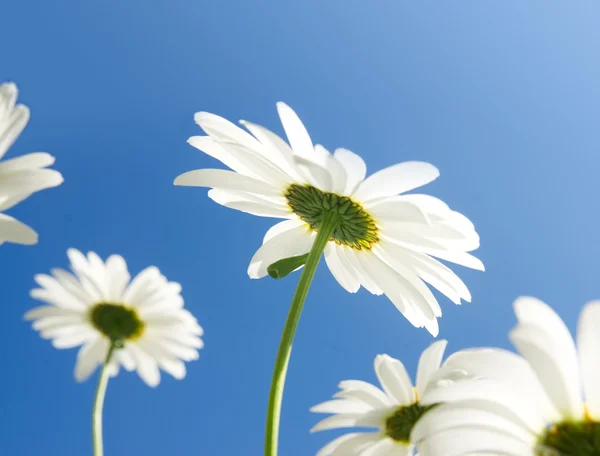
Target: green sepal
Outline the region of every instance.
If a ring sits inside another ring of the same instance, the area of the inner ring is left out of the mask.
[[[308,254],[301,255],[287,258],[278,261],[270,265],[267,269],[268,273],[272,278],[279,279],[284,277],[305,264],[308,257]]]

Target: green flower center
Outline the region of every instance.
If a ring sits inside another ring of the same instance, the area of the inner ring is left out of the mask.
[[[94,327],[118,346],[123,344],[124,340],[134,340],[138,338],[142,335],[144,329],[144,325],[134,310],[121,304],[102,302],[93,306],[90,312],[90,319]]]
[[[405,443],[410,443],[410,434],[414,426],[421,417],[428,411],[438,404],[423,406],[416,402],[416,403],[406,406],[399,407],[393,414],[386,419],[385,424],[385,434],[395,441]]]
[[[358,250],[369,249],[379,241],[377,228],[374,219],[360,205],[347,197],[328,192],[324,192],[310,185],[291,184],[285,196],[289,205],[293,212],[309,225],[312,230],[317,231],[326,212],[334,212],[339,215],[339,221],[330,239],[340,245],[345,245]]]
[[[550,426],[539,440],[535,455],[542,456],[600,456],[600,423],[587,420],[578,422],[567,421]]]

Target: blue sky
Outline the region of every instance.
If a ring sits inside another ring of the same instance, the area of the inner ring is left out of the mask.
[[[232,119],[246,118],[282,133],[274,102],[284,100],[298,112],[315,140],[329,148],[346,147],[363,156],[371,172],[404,160],[426,160],[438,166],[442,177],[422,190],[441,198],[473,220],[483,240],[478,255],[488,267],[485,274],[455,267],[472,291],[473,303],[457,307],[443,297],[440,337],[449,339],[449,351],[472,346],[508,346],[507,333],[514,323],[511,303],[517,295],[532,294],[548,301],[573,329],[582,303],[600,296],[598,283],[600,247],[598,179],[600,168],[600,64],[598,59],[600,2],[589,0],[576,2],[451,0],[441,1],[375,0],[233,1],[147,0],[88,2],[19,0],[2,5],[0,81],[15,80],[32,112],[31,122],[8,156],[41,150],[54,154],[66,183],[37,195],[8,212],[40,231],[40,244],[34,247],[8,245],[0,247],[0,345],[2,350],[0,454],[80,456],[91,453],[90,411],[96,378],[76,385],[72,373],[76,351],[58,351],[37,336],[21,318],[36,303],[28,297],[36,273],[67,266],[66,248],[123,254],[134,273],[153,263],[170,279],[182,283],[186,305],[204,325],[206,346],[199,361],[188,365],[188,378],[178,382],[165,375],[158,389],[147,388],[135,374],[121,375],[109,384],[105,412],[106,455],[260,455],[267,394],[279,336],[298,275],[280,281],[248,279],[245,268],[271,222],[212,204],[203,189],[172,187],[174,176],[191,169],[217,165],[185,142],[201,130],[192,122],[195,111],[208,110]],[[419,354],[433,340],[425,331],[412,328],[385,297],[345,293],[322,264],[310,293],[296,338],[283,409],[280,454],[289,456],[313,454],[337,432],[310,435],[307,430],[318,420],[307,408],[332,396],[340,379],[375,380],[371,363],[378,352],[402,359],[413,374]]]

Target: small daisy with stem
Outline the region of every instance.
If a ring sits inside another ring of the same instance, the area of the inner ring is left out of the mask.
[[[52,275],[39,274],[34,278],[40,287],[31,291],[31,296],[48,304],[31,310],[24,317],[33,321],[33,327],[45,339],[50,339],[55,348],[64,349],[80,346],[75,367],[75,377],[78,382],[85,381],[100,364],[101,369],[93,407],[93,447],[95,456],[103,456],[102,421],[102,410],[109,376],[116,376],[121,366],[128,371],[136,371],[147,385],[154,387],[160,383],[160,368],[177,379],[183,379],[187,373],[184,361],[196,360],[203,343],[200,337],[203,331],[194,316],[184,308],[180,284],[168,281],[155,266],[146,268],[131,280],[125,260],[121,256],[112,255],[105,262],[93,251],[84,256],[79,250],[69,249],[68,254],[73,274],[61,269],[52,269]]]

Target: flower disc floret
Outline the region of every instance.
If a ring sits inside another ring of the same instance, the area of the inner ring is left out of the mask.
[[[322,191],[310,185],[291,184],[285,196],[290,207],[296,215],[309,225],[312,230],[317,232],[326,212],[335,212],[339,217],[339,221],[330,239],[340,245],[346,245],[356,250],[369,249],[379,241],[376,223],[370,214],[364,210],[362,206],[348,197]]]
[[[134,309],[119,304],[103,302],[93,306],[90,311],[90,319],[94,327],[106,336],[117,345],[122,345],[125,340],[136,340],[143,334],[144,324]]]

